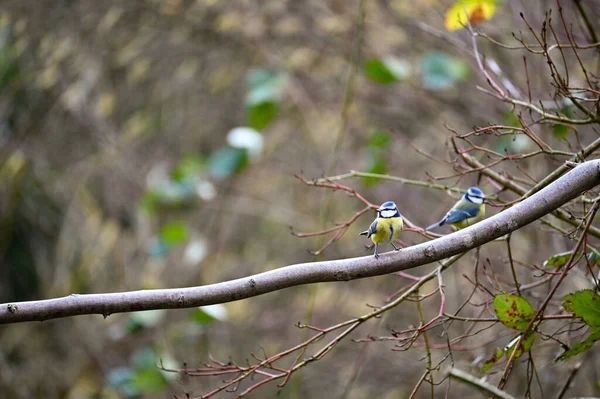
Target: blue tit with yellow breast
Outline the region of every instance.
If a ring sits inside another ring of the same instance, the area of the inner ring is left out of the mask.
[[[425,230],[430,230],[445,224],[449,224],[458,230],[472,225],[484,219],[485,215],[485,204],[484,206],[485,197],[484,193],[477,187],[471,187],[457,203],[447,213],[442,220],[426,228]]]
[[[371,239],[374,245],[374,257],[379,258],[378,249],[378,245],[386,241],[389,241],[396,251],[401,249],[394,245],[393,241],[397,239],[400,232],[403,228],[403,220],[395,203],[391,201],[386,201],[377,210],[377,218],[373,221],[368,230],[359,234]]]

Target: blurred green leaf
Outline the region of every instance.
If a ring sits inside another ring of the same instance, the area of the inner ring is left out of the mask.
[[[552,256],[546,260],[543,264],[544,267],[548,266],[549,267],[559,268],[563,266],[567,263],[571,256],[573,252],[568,250],[567,252],[559,253]],[[600,254],[595,250],[591,248],[586,249],[589,253],[588,258],[589,261],[597,266],[600,266]]]
[[[167,382],[159,369],[158,369],[154,363],[153,366],[136,370],[133,375],[132,381],[132,385],[138,389],[142,393],[158,393],[163,391],[168,386]]]
[[[147,251],[149,257],[155,259],[164,257],[169,251],[170,247],[161,239],[156,238],[151,240],[148,246]]]
[[[509,344],[506,349],[506,354],[507,358],[513,357],[513,351],[516,351],[514,355],[515,358],[519,358],[523,353],[530,351],[535,339],[536,335],[535,331],[530,331],[526,337],[520,339],[518,345],[516,339]]]
[[[139,311],[130,313],[128,318],[131,323],[137,325],[141,327],[152,327],[158,324],[164,317],[166,311],[162,309],[157,310]]]
[[[372,156],[371,162],[367,170],[368,173],[383,174],[387,174],[387,167],[386,162],[383,156],[379,154]],[[381,179],[373,177],[368,177],[364,179],[365,185],[372,185],[378,183]]]
[[[209,171],[212,177],[218,179],[222,179],[240,171],[248,165],[249,160],[248,153],[246,149],[226,147],[217,151],[210,156],[208,163]]]
[[[495,297],[493,302],[496,313],[500,321],[506,326],[518,330],[524,330],[535,314],[535,311],[531,305],[523,298],[515,295],[505,294],[500,294]]]
[[[559,139],[563,139],[567,138],[569,131],[569,126],[560,124],[556,124],[552,126],[552,131],[555,138]]]
[[[504,114],[504,117],[505,125],[510,126],[517,127],[521,127],[521,125],[517,116],[514,112],[510,111],[509,111]]]
[[[197,308],[191,313],[191,317],[192,321],[196,323],[201,325],[208,324],[216,320],[223,321],[227,319],[228,315],[227,308],[222,304],[216,304],[214,305],[210,305]]]
[[[196,308],[191,312],[190,317],[191,321],[199,325],[204,325],[209,324],[216,320],[216,318],[203,311],[201,308]]]
[[[410,66],[407,62],[392,56],[387,56],[381,59],[371,59],[365,62],[365,71],[368,77],[376,83],[385,84],[389,84],[405,80],[410,76],[411,71]]]
[[[287,76],[283,73],[276,71],[261,69],[252,69],[246,76],[246,85],[248,89],[248,92],[246,96],[245,105],[250,108],[265,102],[272,102],[277,103],[287,83]]]
[[[492,357],[485,361],[481,368],[480,373],[484,374],[488,371],[501,359],[504,354],[504,350],[497,348]]]
[[[591,348],[596,341],[600,340],[600,329],[594,329],[590,335],[583,341],[575,344],[570,348],[563,353],[559,358],[559,360],[566,360],[571,357],[581,353]]]
[[[118,367],[120,368],[115,368],[109,371],[107,378],[108,385],[117,389],[126,397],[131,397],[139,395],[140,391],[135,387],[133,383],[134,373],[130,368],[126,367]]]
[[[162,226],[161,230],[160,235],[161,240],[168,246],[175,246],[184,243],[189,238],[190,234],[190,230],[188,225],[182,222],[169,222]]]
[[[245,81],[246,87],[250,90],[267,85],[273,84],[273,82],[278,80],[281,74],[274,70],[255,68],[257,69],[252,69],[246,74]]]
[[[150,347],[146,347],[139,350],[134,353],[131,358],[131,362],[134,369],[138,369],[150,367],[154,367],[157,363],[157,356],[154,350]]]
[[[17,56],[14,50],[10,47],[6,46],[6,47],[0,49],[0,88],[6,88],[13,84],[18,82],[20,78],[20,70]]]
[[[382,130],[373,130],[370,135],[368,142],[368,146],[372,149],[382,149],[386,148],[391,141],[391,136],[388,131]]]
[[[423,57],[420,64],[422,76],[422,83],[424,88],[430,90],[441,90],[450,88],[458,81],[467,78],[470,72],[468,65],[459,58],[453,57],[441,52],[430,52]]]
[[[577,317],[582,318],[585,323],[591,327],[600,328],[600,296],[592,290],[587,289],[575,292],[575,293],[565,295],[564,299],[563,306],[567,311],[574,313]]]
[[[204,166],[204,161],[202,157],[197,155],[191,155],[183,158],[179,163],[173,172],[172,175],[173,180],[179,182],[196,178],[200,173]]]
[[[566,252],[560,253],[553,255],[544,262],[543,265],[544,267],[548,266],[549,267],[559,268],[565,265],[571,256],[573,252],[572,251],[568,251]]]
[[[278,111],[278,106],[276,102],[272,101],[265,101],[252,105],[247,108],[246,118],[249,126],[257,130],[265,129],[269,124],[273,121],[277,115]]]

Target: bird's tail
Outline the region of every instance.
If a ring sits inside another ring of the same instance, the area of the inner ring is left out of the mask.
[[[368,231],[364,231],[360,233],[359,234],[359,235],[363,235],[368,237],[369,235],[369,231],[367,230]]]
[[[429,226],[424,230],[427,231],[428,231],[438,227],[444,224],[445,220],[446,219],[442,219],[442,220],[436,223]]]

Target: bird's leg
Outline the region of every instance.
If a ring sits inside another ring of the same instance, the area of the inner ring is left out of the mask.
[[[393,241],[390,241],[390,243],[396,251],[400,251],[398,250],[402,249],[401,246],[397,247],[394,245]]]
[[[378,249],[378,245],[376,244],[374,244],[375,249],[374,254],[374,256],[376,259],[379,258]]]

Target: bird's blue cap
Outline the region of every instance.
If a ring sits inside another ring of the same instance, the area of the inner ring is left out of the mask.
[[[384,202],[380,207],[379,210],[388,209],[395,209],[397,208],[396,204],[392,201],[386,201],[388,202]]]
[[[482,190],[477,187],[470,187],[467,192],[468,195],[470,196],[485,197],[485,196]]]

